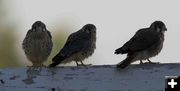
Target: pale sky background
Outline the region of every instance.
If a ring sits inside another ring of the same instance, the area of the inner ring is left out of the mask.
[[[9,14],[11,15],[10,19],[14,22],[14,24],[18,25],[18,31],[16,32],[19,36],[17,46],[18,50],[20,50],[20,55],[22,55],[22,58],[25,58],[24,52],[21,48],[22,41],[26,34],[27,30],[31,28],[31,26],[35,21],[39,20],[44,22],[47,26],[47,27],[51,32],[53,37],[55,31],[53,30],[57,29],[57,25],[61,26],[63,25],[71,27],[72,30],[66,32],[69,34],[76,31],[86,24],[89,23],[95,24],[97,28],[97,48],[93,56],[89,57],[85,63],[100,64],[116,64],[124,59],[127,55],[115,55],[114,50],[120,47],[127,41],[132,37],[137,30],[142,28],[149,27],[151,23],[157,20],[162,20],[166,25],[168,30],[165,34],[165,40],[163,49],[159,55],[149,60],[156,61],[164,63],[176,62],[180,62],[179,52],[180,50],[180,45],[179,41],[180,37],[179,32],[180,34],[180,10],[179,12],[180,6],[180,0],[5,0],[6,4],[10,7],[6,7],[10,10]]]

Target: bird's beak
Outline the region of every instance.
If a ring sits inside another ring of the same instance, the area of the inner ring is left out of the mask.
[[[42,32],[43,30],[43,28],[42,27],[38,27],[37,30]]]

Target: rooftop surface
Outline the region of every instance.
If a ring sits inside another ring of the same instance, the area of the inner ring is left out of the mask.
[[[84,67],[63,67],[51,68],[33,69],[29,70],[28,68],[14,68],[0,69],[0,91],[164,91],[165,87],[165,76],[173,76],[180,75],[180,64],[143,64],[139,65],[135,64],[131,65],[125,69],[117,69],[115,65],[99,65]]]

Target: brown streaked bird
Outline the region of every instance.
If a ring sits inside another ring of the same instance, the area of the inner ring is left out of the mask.
[[[96,29],[95,25],[91,24],[87,24],[81,28],[79,31],[72,33],[68,38],[64,46],[56,56],[52,59],[53,63],[48,66],[50,67],[54,67],[58,65],[58,64],[65,63],[69,63],[73,61],[75,61],[78,67],[79,66],[86,66],[82,61],[87,58],[93,54],[96,47]],[[77,63],[80,62],[81,64]]]
[[[154,63],[150,61],[149,58],[153,57],[159,54],[160,53],[162,48],[163,48],[164,36],[164,32],[167,31],[166,25],[161,21],[156,21],[152,23],[149,28],[144,28],[137,31],[133,37],[120,48],[119,48],[115,50],[115,54],[126,54],[127,52],[127,58],[119,63],[117,66],[117,68],[124,68],[128,66],[131,63],[135,61],[140,60],[140,63],[143,63],[142,60],[148,60],[149,63]]]
[[[37,21],[31,26],[33,27],[29,30],[28,31],[24,40],[23,41],[22,46],[27,58],[28,58],[30,62],[31,61],[33,65],[31,66],[36,67],[41,67],[43,66],[43,62],[45,62],[50,54],[53,46],[52,37],[50,33],[46,28],[46,26],[43,22],[39,21]]]

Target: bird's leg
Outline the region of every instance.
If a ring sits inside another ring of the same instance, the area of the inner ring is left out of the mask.
[[[77,61],[75,61],[77,66],[80,66]]]
[[[75,61],[77,66],[88,66],[92,64],[85,64],[81,61],[80,60],[81,64],[78,64],[78,61]]]
[[[81,61],[80,61],[82,66],[87,66]]]
[[[153,63],[148,59],[147,59],[149,63]]]
[[[159,64],[159,62],[153,62],[148,59],[147,59],[150,65],[151,64]]]
[[[87,66],[81,61],[80,60],[81,64],[78,64],[78,61],[75,61],[77,66]]]
[[[37,70],[41,71],[43,67],[47,67],[41,63],[33,63],[33,65],[29,67],[29,70]]]
[[[88,66],[93,64],[84,64],[81,60],[80,63],[81,61],[81,66]]]
[[[27,66],[28,68],[28,70],[33,70],[33,66]]]
[[[144,61],[140,60],[140,64],[143,64],[143,62]]]

